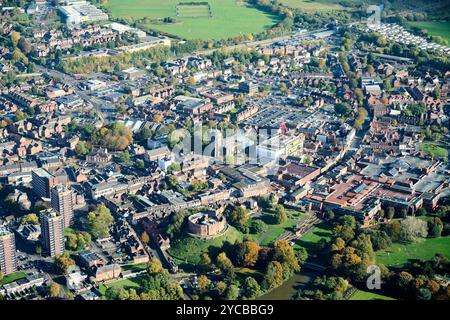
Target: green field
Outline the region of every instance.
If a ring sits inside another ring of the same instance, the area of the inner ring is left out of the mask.
[[[186,235],[182,236],[183,237],[172,242],[169,254],[178,259],[178,261],[183,261],[187,260],[189,263],[198,264],[202,253],[207,253],[214,255],[220,252],[222,247],[223,243],[228,242],[232,244],[237,240],[242,241],[243,235],[233,227],[229,225],[227,232],[222,236],[208,240],[203,240]]]
[[[218,40],[251,33],[259,33],[280,21],[279,17],[267,13],[246,5],[242,1],[230,0],[208,0],[211,10],[212,17],[205,16],[205,8],[200,6],[187,9],[185,5],[179,7],[180,0],[109,0],[107,6],[110,8],[112,16],[116,18],[148,18],[150,20],[145,26],[157,30],[188,39],[192,39],[196,38],[206,40],[211,39]],[[157,21],[151,21],[157,19],[161,19],[168,17],[176,19],[176,23],[164,23]],[[196,19],[192,17],[193,13],[199,15]],[[177,16],[177,5],[179,10],[180,16]]]
[[[310,250],[314,250],[316,245],[321,239],[325,239],[328,243],[331,239],[332,234],[331,227],[326,223],[321,223],[316,225],[316,226],[300,239],[295,241],[296,242],[296,246],[304,247],[305,248],[309,251]]]
[[[420,150],[421,150],[434,157],[445,158],[447,158],[448,154],[448,150],[440,145],[440,144],[432,142],[428,142],[420,145]]]
[[[130,288],[138,289],[141,287],[142,281],[146,276],[147,275],[143,275],[132,278],[118,280],[107,284],[108,285],[102,284],[100,285],[98,290],[103,297],[108,287],[121,287],[127,290],[132,289]]]
[[[396,299],[387,296],[381,295],[371,292],[357,290],[350,298],[349,300],[394,300]]]
[[[292,8],[299,9],[309,12],[323,11],[342,10],[346,10],[346,8],[340,4],[345,2],[350,3],[354,2],[355,3],[362,2],[359,0],[279,0],[280,3]]]
[[[413,22],[408,22],[408,26],[409,25],[413,27],[417,27],[423,29],[425,29],[427,34],[433,36],[439,36],[446,40],[450,43],[450,21],[417,21]]]
[[[5,276],[3,278],[0,282],[0,285],[2,285],[10,283],[23,278],[27,277],[27,274],[24,272],[14,272],[16,273],[12,273]]]
[[[386,250],[376,252],[376,261],[387,266],[396,266],[404,264],[410,259],[419,259],[426,260],[431,259],[434,255],[438,253],[442,254],[448,258],[450,258],[450,235],[445,237],[424,239],[417,243],[406,244],[394,243]]]

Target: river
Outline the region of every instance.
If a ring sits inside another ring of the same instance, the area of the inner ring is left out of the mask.
[[[316,272],[310,270],[305,270],[295,274],[281,285],[280,287],[276,288],[260,297],[259,300],[290,300],[294,294],[298,291],[298,289],[304,286],[310,282],[313,281],[317,274]]]

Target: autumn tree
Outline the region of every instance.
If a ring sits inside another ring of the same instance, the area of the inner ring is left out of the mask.
[[[61,291],[61,286],[57,283],[56,282],[52,282],[50,285],[49,289],[49,293],[52,298],[55,298],[60,297]]]
[[[151,258],[148,263],[147,269],[150,275],[151,274],[156,274],[162,272],[163,269],[162,264],[160,260],[156,258]]]
[[[68,253],[63,253],[65,254],[56,257],[54,261],[55,267],[59,273],[64,274],[66,274],[68,270],[68,268],[74,265],[75,265],[75,261],[72,259],[70,257]]]
[[[258,259],[259,251],[260,247],[259,246],[256,242],[252,241],[245,241],[237,245],[237,249],[236,258],[238,265],[246,266],[247,267],[254,267]]]
[[[201,293],[203,293],[209,290],[211,286],[212,283],[210,279],[204,275],[202,275],[198,277],[198,288]]]
[[[150,238],[147,232],[145,231],[143,231],[140,238],[141,240],[144,244],[148,244],[150,240]]]

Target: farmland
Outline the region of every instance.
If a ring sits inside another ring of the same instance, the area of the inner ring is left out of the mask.
[[[202,1],[194,5],[185,5],[182,1],[176,0],[110,0],[107,5],[110,10],[113,17],[118,18],[131,18],[135,19],[148,18],[144,24],[145,27],[188,39],[201,39],[205,40],[210,39],[218,40],[251,33],[258,33],[269,28],[280,21],[280,17],[275,16],[246,5],[243,1],[229,0],[216,0]],[[171,18],[173,22],[165,23],[160,20],[166,18]]]

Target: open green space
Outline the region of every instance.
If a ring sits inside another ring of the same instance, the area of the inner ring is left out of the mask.
[[[450,43],[450,21],[410,21],[412,22],[408,22],[408,25],[412,27],[417,27],[425,30],[428,35],[433,36],[439,36],[446,40]]]
[[[295,246],[304,247],[309,252],[315,249],[317,244],[321,239],[325,239],[327,242],[331,241],[332,234],[331,227],[328,223],[323,222],[318,224],[301,238],[295,241]]]
[[[2,280],[0,280],[0,285],[4,285],[15,281],[23,278],[27,277],[27,274],[24,272],[16,272],[4,276]]]
[[[357,290],[350,298],[349,300],[395,300],[395,299],[390,297],[378,294],[372,292]]]
[[[259,33],[280,21],[280,17],[262,11],[250,6],[243,1],[229,0],[216,0],[198,1],[208,3],[209,7],[202,5],[198,5],[187,8],[188,6],[179,4],[186,1],[174,0],[109,0],[107,6],[111,11],[113,18],[131,18],[135,19],[148,18],[145,27],[164,32],[188,39],[201,39],[205,40],[212,39],[216,40],[228,38],[251,33]],[[176,21],[165,23],[157,19],[163,19],[170,17]]]
[[[136,277],[127,279],[122,279],[115,281],[112,282],[108,284],[100,284],[98,290],[101,294],[103,297],[108,287],[120,287],[125,289],[128,290],[132,288],[137,289],[141,287],[143,279],[147,276],[145,275],[141,275]]]
[[[387,266],[397,266],[402,265],[411,259],[416,259],[427,260],[433,258],[434,255],[438,253],[450,258],[450,235],[445,237],[433,238],[424,239],[416,243],[410,243],[406,244],[396,243],[392,244],[388,249],[376,252],[376,261]]]
[[[359,0],[279,0],[280,3],[288,7],[292,8],[299,9],[309,12],[323,11],[342,10],[346,9],[341,3],[347,2],[348,3],[355,3],[362,2]]]
[[[178,261],[183,261],[187,260],[189,263],[198,264],[202,253],[206,253],[213,255],[220,253],[222,247],[225,242],[228,242],[232,244],[237,240],[242,241],[243,234],[231,226],[228,226],[227,232],[223,235],[213,239],[206,240],[202,240],[188,235],[184,235],[180,238],[173,241],[169,250],[169,254],[178,259]]]
[[[421,150],[434,157],[445,158],[447,158],[448,154],[448,150],[440,145],[439,143],[431,142],[427,142],[420,145],[420,150]]]

